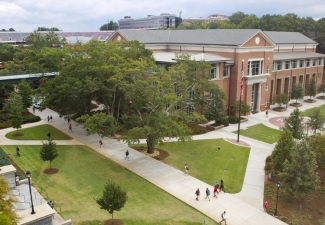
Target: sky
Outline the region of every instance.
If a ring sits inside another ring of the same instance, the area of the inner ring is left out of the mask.
[[[26,32],[31,32],[37,29],[37,27],[55,27],[65,31],[99,31],[100,26],[107,23],[112,20],[116,22],[126,16],[131,16],[131,18],[144,18],[148,15],[159,15],[162,13],[167,13],[179,15],[180,11],[182,11],[181,17],[184,19],[196,17],[206,17],[212,14],[219,14],[229,16],[236,12],[241,11],[247,14],[254,14],[260,17],[266,14],[277,14],[284,15],[288,13],[294,13],[301,17],[311,17],[316,20],[325,17],[325,0],[269,0],[206,0],[202,1],[194,0],[92,0],[0,0],[0,29],[7,29],[12,28],[17,31]]]

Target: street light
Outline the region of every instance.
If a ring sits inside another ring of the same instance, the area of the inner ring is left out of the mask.
[[[32,197],[31,186],[30,179],[31,173],[32,172],[28,171],[26,173],[28,179],[29,187],[30,194],[31,200],[31,204],[32,210],[31,214],[35,214],[33,203]]]
[[[277,183],[277,189],[278,187],[277,193],[276,206],[275,210],[274,217],[277,217],[278,216],[277,211],[278,199],[280,184],[279,180]]]

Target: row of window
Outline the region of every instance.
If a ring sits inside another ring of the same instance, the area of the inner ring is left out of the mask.
[[[286,70],[310,67],[322,66],[323,64],[323,58],[320,58],[316,59],[306,59],[296,60],[278,61],[274,61],[273,64],[273,71]]]

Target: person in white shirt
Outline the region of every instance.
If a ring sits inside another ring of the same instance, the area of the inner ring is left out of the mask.
[[[226,211],[223,211],[225,212],[221,214],[222,220],[221,219],[220,224],[224,221],[225,221],[225,225],[227,224],[226,221]]]

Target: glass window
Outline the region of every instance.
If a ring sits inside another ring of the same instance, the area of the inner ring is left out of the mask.
[[[310,59],[307,59],[306,62],[306,67],[310,67]]]
[[[292,69],[298,68],[297,67],[297,60],[293,60],[292,63]]]
[[[272,67],[272,71],[275,71],[276,69],[275,64],[276,66],[275,62],[273,62]]]
[[[277,61],[276,64],[276,70],[282,70],[282,62],[281,61]]]
[[[191,100],[193,100],[194,96],[194,90],[189,90],[188,93],[188,98]]]
[[[290,61],[285,61],[285,68],[286,70],[290,69]]]
[[[269,72],[270,69],[268,65],[267,67],[267,71],[266,71],[268,75],[270,71]]]
[[[318,65],[321,66],[323,65],[323,59],[322,58],[319,58],[318,62],[319,61]]]
[[[247,74],[250,75],[257,75],[261,74],[262,70],[263,61],[248,61],[248,69]]]
[[[230,66],[224,66],[223,72],[223,76],[225,77],[229,77],[230,73]]]
[[[265,90],[268,91],[268,83],[266,83]]]
[[[303,68],[304,66],[304,60],[300,60],[299,63],[299,68]]]
[[[219,79],[218,66],[218,64],[212,64],[213,69],[212,67],[211,71],[210,75],[211,73],[211,79]]]
[[[316,67],[315,66],[317,65],[317,60],[315,59],[313,59],[312,66]]]

